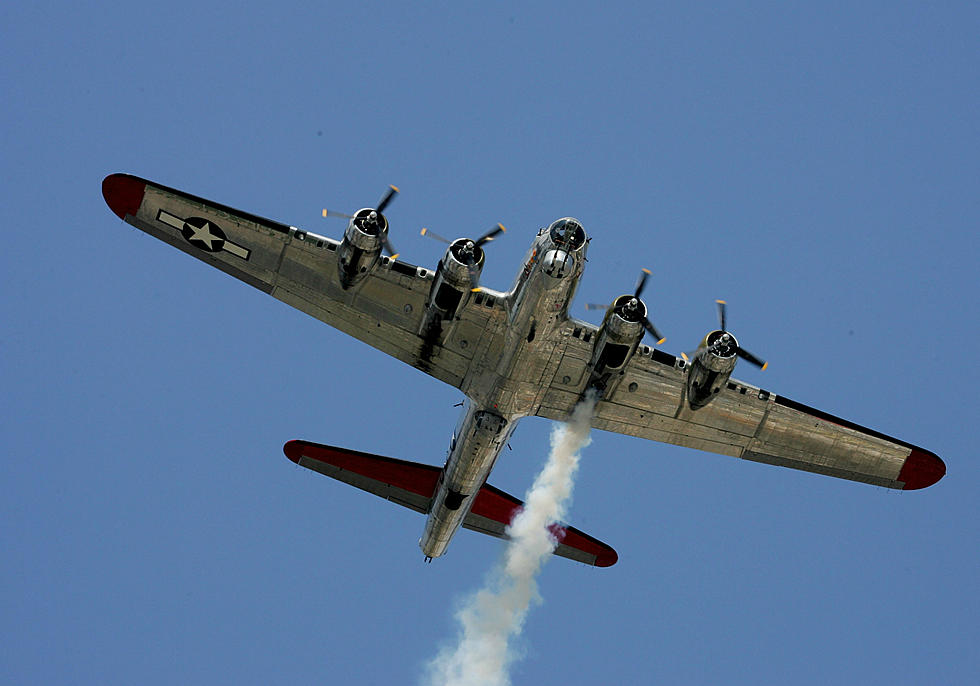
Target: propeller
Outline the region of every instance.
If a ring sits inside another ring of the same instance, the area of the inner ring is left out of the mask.
[[[385,194],[379,202],[376,208],[376,213],[383,213],[384,210],[393,199],[399,192],[399,188],[391,184]]]
[[[378,218],[395,197],[401,191],[395,186],[391,184],[375,207],[363,220],[365,226],[369,225],[374,225],[381,239],[385,251],[390,255],[391,259],[396,259],[400,253],[395,252],[394,248],[388,237],[387,232],[382,233]],[[321,213],[324,218],[333,217],[340,217],[348,219],[355,219],[354,215],[350,215],[345,213],[335,211],[324,208]]]
[[[640,297],[646,285],[647,280],[651,273],[649,269],[643,268],[635,286],[632,298],[615,307],[619,314],[629,321],[638,321],[656,340],[658,345],[663,343],[665,339],[652,323],[645,315],[639,317],[641,301]],[[607,309],[609,305],[589,303],[584,306],[586,310]]]
[[[767,369],[768,363],[741,347],[727,329],[727,302],[723,300],[716,300],[721,334],[714,342],[705,348],[691,354],[695,357],[705,351],[716,349],[721,349],[734,346],[734,352],[737,356],[758,367],[762,370]],[[687,354],[681,353],[686,362],[690,360]]]
[[[472,292],[480,292],[479,282],[479,273],[477,269],[478,255],[476,248],[480,247],[484,244],[493,240],[501,233],[506,232],[506,228],[500,223],[475,240],[466,239],[453,254],[466,265],[469,271],[472,288]],[[455,242],[448,239],[423,227],[420,234],[431,238],[452,246]]]

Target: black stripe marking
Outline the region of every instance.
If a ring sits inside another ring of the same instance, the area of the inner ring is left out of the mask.
[[[914,445],[831,414],[778,395],[774,399],[775,404],[790,408],[825,421],[854,430],[860,433],[881,439],[912,449],[920,449]]]

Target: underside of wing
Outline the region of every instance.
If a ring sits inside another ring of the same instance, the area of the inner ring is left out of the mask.
[[[291,227],[126,174],[112,174],[104,179],[102,186],[103,195],[111,210],[123,220],[166,243],[267,293],[271,293],[275,285],[279,262],[290,239]]]
[[[424,514],[429,511],[441,472],[438,467],[294,439],[284,446],[284,452],[289,459],[302,466]],[[473,501],[473,506],[463,523],[464,528],[507,540],[506,526],[523,507],[522,501],[490,485],[484,485]],[[611,547],[572,527],[553,525],[550,530],[559,543],[555,551],[557,555],[590,565],[605,567],[616,563],[618,556]]]
[[[454,333],[433,341],[419,334],[434,275],[434,271],[383,256],[353,285],[341,284],[338,257],[340,242],[127,174],[112,174],[103,181],[103,195],[111,210],[126,222],[176,248],[450,385],[460,387],[470,366],[475,347],[467,343],[477,339],[490,322],[503,318],[502,308],[468,307],[452,324]]]
[[[945,473],[945,464],[934,453],[732,378],[709,405],[693,411],[685,399],[686,374],[684,361],[643,346],[630,361],[616,390],[598,403],[593,421],[595,428],[785,467],[906,491],[924,488],[939,481]],[[566,421],[581,395],[581,389],[562,385],[556,375],[536,411],[539,416]],[[573,367],[564,363],[564,378],[576,378]]]

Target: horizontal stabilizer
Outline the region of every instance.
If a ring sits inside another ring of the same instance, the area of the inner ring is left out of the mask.
[[[463,522],[463,527],[503,539],[508,539],[505,529],[524,505],[522,501],[486,483],[479,492],[471,510]],[[550,527],[551,532],[559,542],[554,554],[588,564],[601,567],[607,567],[616,563],[618,556],[614,549],[575,528],[555,524]]]
[[[442,470],[438,467],[303,441],[296,440],[285,443],[284,452],[293,462],[424,514],[428,513]],[[464,520],[463,527],[507,540],[506,527],[523,505],[522,501],[490,485],[484,485],[475,498],[470,512]],[[551,529],[559,544],[554,554],[588,564],[603,567],[614,565],[619,557],[611,547],[572,527],[553,525]]]
[[[438,467],[303,441],[294,440],[285,444],[283,449],[286,456],[299,465],[346,483],[422,513],[428,513],[441,471]]]

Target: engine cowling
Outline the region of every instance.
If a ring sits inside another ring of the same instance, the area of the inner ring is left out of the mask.
[[[452,243],[439,263],[426,306],[426,314],[421,324],[419,334],[425,336],[432,333],[434,327],[441,327],[441,322],[453,319],[460,308],[465,302],[478,282],[485,262],[485,254],[482,248],[471,239],[461,238]]]
[[[687,394],[688,403],[692,410],[697,410],[709,404],[725,386],[733,371],[737,361],[738,343],[731,333],[719,329],[709,333],[701,343],[695,355],[688,365]]]
[[[365,276],[377,263],[384,243],[383,238],[387,235],[388,223],[384,215],[371,208],[366,208],[358,211],[351,219],[345,232],[344,237],[337,251],[340,284],[345,289],[349,288]]]
[[[590,377],[588,386],[596,389],[600,395],[608,397],[620,382],[626,365],[634,354],[644,334],[643,320],[646,316],[646,308],[642,301],[631,294],[619,296],[608,309],[597,336],[590,364]]]

